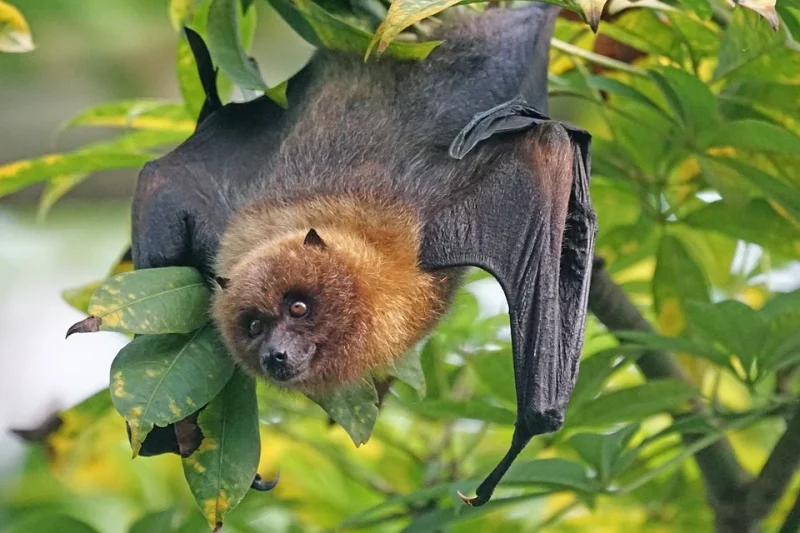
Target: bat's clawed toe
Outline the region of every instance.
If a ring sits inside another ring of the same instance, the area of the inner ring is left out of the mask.
[[[486,502],[481,502],[479,496],[472,497],[468,497],[459,491],[456,492],[464,504],[474,507],[481,505]]]

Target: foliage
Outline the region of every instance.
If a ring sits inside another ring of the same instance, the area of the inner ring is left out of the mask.
[[[374,531],[529,531],[546,524],[567,531],[600,519],[612,529],[709,531],[712,518],[692,454],[729,439],[747,473],[759,470],[797,403],[800,354],[800,292],[776,293],[767,281],[800,257],[800,60],[800,4],[742,1],[734,11],[711,0],[626,3],[620,0],[556,1],[584,20],[558,19],[551,60],[551,114],[577,123],[593,133],[592,199],[599,217],[598,256],[657,331],[612,331],[590,319],[579,379],[561,433],[535,439],[505,479],[495,499],[482,508],[462,508],[456,492],[470,492],[504,448],[513,428],[515,401],[506,316],[486,316],[476,295],[491,282],[475,272],[451,314],[433,335],[389,373],[398,378],[379,412],[372,382],[313,401],[258,385],[233,368],[207,318],[208,289],[190,268],[130,272],[130,263],[122,260],[105,280],[65,293],[67,301],[92,315],[74,331],[113,330],[140,335],[121,351],[111,368],[111,394],[101,392],[60,415],[57,427],[41,436],[21,482],[7,499],[9,531],[78,531],[82,532],[203,531],[225,520],[225,531],[320,531],[338,527]],[[187,43],[179,38],[177,73],[184,102],[139,100],[102,104],[75,117],[66,127],[116,127],[122,135],[81,149],[0,165],[0,195],[45,181],[41,204],[44,211],[94,170],[140,166],[190,134],[203,99]],[[371,50],[422,61],[438,43],[427,41],[426,19],[459,2],[397,0],[388,8],[381,2],[270,0],[270,5],[300,36],[315,45],[368,55]],[[169,14],[176,31],[185,23],[206,36],[226,94],[235,86],[285,103],[285,83],[269,89],[248,51],[262,3],[225,0],[171,0]],[[139,458],[131,465],[125,430],[113,408],[129,422],[134,456],[150,430],[185,418],[204,406],[195,419],[205,438],[198,451],[180,461],[175,457]],[[672,353],[686,375],[646,381],[635,365],[654,351]],[[11,6],[0,1],[0,51],[8,29],[28,34],[27,24]],[[275,473],[279,465],[283,476],[273,495],[247,492],[255,471]],[[779,525],[791,504],[789,491],[766,523]],[[324,431],[329,416],[340,425]]]

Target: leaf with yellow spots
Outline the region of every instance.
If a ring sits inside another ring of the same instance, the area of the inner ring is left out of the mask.
[[[195,130],[195,121],[190,118],[183,104],[151,99],[138,99],[103,104],[84,111],[66,123],[65,128],[77,126],[106,126],[147,130],[180,132],[188,136]]]
[[[384,53],[394,39],[404,30],[410,26],[426,18],[437,14],[445,9],[458,3],[461,0],[393,0],[385,18],[376,31],[367,51],[367,57],[377,43],[378,54]]]
[[[88,310],[90,317],[72,326],[69,330],[67,336],[73,333],[91,332],[99,330],[141,334],[189,333],[209,322],[207,311],[210,292],[201,273],[195,269],[186,267],[168,267],[155,269],[146,269],[127,272],[114,276],[100,285],[91,298]]]
[[[51,154],[35,159],[22,160],[0,166],[0,197],[49,178],[68,174],[122,168],[140,167],[153,158],[149,153],[114,152],[96,153],[82,152]]]
[[[142,442],[155,425],[162,427],[183,419],[211,401],[223,388],[233,374],[234,366],[232,358],[227,354],[217,333],[213,328],[207,326],[189,334],[148,335],[137,337],[120,351],[112,364],[110,386],[114,405],[119,413],[128,421],[131,431],[131,444],[134,456],[138,455]]]
[[[254,380],[238,369],[219,395],[199,414],[197,422],[203,434],[203,440],[199,448],[191,455],[183,460],[184,473],[192,494],[212,529],[218,530],[229,512],[241,502],[254,480],[259,463],[261,452],[257,405]]]
[[[17,53],[28,52],[35,49],[28,24],[20,11],[12,5],[4,1],[0,1],[0,51]]]
[[[343,427],[350,436],[356,446],[366,443],[370,437],[378,415],[378,398],[376,389],[372,380],[362,380],[349,387],[335,389],[319,395],[308,395],[312,400],[325,410],[329,417]]]
[[[156,147],[172,145],[184,141],[188,134],[183,131],[171,131],[143,130],[120,136],[114,140],[93,143],[71,152],[49,154],[33,159],[20,160],[0,166],[0,197],[11,193],[38,182],[72,174],[88,174],[96,171],[125,168],[139,168],[154,158],[153,154],[147,151]]]

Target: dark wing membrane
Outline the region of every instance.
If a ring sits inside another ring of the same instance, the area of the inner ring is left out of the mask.
[[[266,182],[270,176],[267,170],[271,157],[276,153],[287,130],[287,113],[266,96],[246,103],[230,103],[221,107],[215,84],[215,70],[201,37],[187,28],[186,33],[196,60],[206,98],[196,131],[179,147],[162,157],[145,165],[139,175],[132,205],[132,255],[135,268],[150,268],[170,266],[194,266],[210,276],[220,236],[232,211],[247,198],[257,182]],[[304,99],[309,77],[307,72],[302,71],[291,80],[287,96],[294,107]]]
[[[467,153],[480,142],[494,136],[487,144],[499,154],[490,168],[465,198],[442,212],[426,227],[420,262],[425,269],[433,269],[472,265],[485,269],[500,282],[509,303],[518,412],[510,451],[477,490],[477,496],[467,502],[478,506],[488,501],[497,485],[516,457],[534,435],[555,431],[562,425],[564,413],[575,382],[583,338],[596,223],[589,197],[589,154],[590,136],[585,132],[550,121],[518,99],[478,116],[458,137],[451,148],[451,154],[458,159],[471,156]]]

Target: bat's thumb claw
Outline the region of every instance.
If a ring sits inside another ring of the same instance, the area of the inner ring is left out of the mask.
[[[280,478],[280,474],[276,475],[274,479],[268,480],[263,480],[259,474],[256,474],[253,482],[252,483],[251,488],[258,491],[269,491],[276,487]]]

